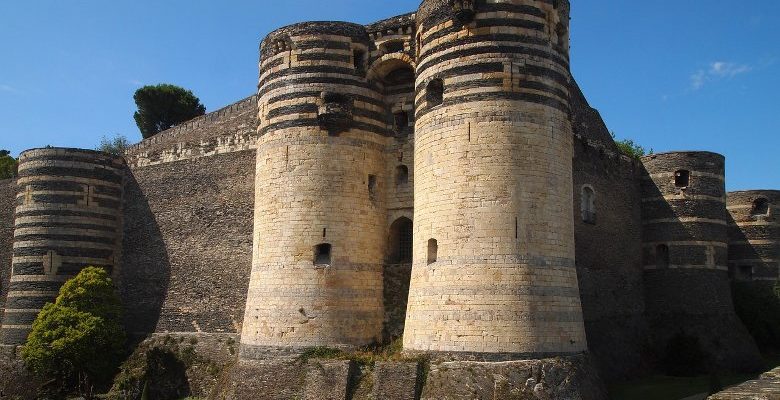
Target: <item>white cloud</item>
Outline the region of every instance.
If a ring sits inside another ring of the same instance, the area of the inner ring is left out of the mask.
[[[4,84],[0,84],[0,92],[16,93],[20,92],[17,89],[9,85]]]
[[[745,64],[740,64],[722,61],[717,61],[709,64],[708,69],[701,69],[695,72],[691,77],[691,86],[693,90],[698,90],[700,89],[709,82],[730,78],[750,72],[754,69],[750,66]]]
[[[134,80],[130,80],[129,83],[134,86],[143,86],[143,82],[140,81],[140,80],[132,79]]]

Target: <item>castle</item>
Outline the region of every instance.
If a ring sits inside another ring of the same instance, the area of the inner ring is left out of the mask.
[[[424,0],[418,11],[365,26],[341,22],[308,22],[277,29],[262,41],[257,94],[133,145],[122,158],[78,149],[32,149],[21,154],[18,179],[0,182],[0,344],[22,344],[38,311],[55,297],[60,285],[87,264],[109,268],[119,283],[129,331],[141,337],[154,332],[240,333],[240,358],[259,359],[280,350],[319,346],[352,348],[402,337],[404,350],[490,361],[531,359],[591,352],[606,379],[630,376],[680,332],[697,337],[719,367],[749,370],[761,362],[756,345],[734,312],[729,279],[775,282],[780,268],[780,190],[725,193],[724,156],[699,150],[656,154],[636,160],[621,154],[596,110],[589,106],[569,70],[569,0]]]

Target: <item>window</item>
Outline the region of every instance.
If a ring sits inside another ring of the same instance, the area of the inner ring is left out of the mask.
[[[688,187],[690,183],[690,171],[686,170],[677,170],[674,175],[675,179],[675,185],[676,187],[681,188]]]
[[[368,187],[369,195],[370,199],[374,199],[376,195],[377,179],[378,178],[374,175],[369,175],[368,178]]]
[[[399,40],[393,40],[395,41],[390,41],[382,45],[383,52],[386,54],[403,52],[404,50],[404,45],[403,41]]]
[[[441,105],[443,102],[444,87],[442,79],[434,79],[428,83],[426,90],[426,101],[430,107]]]
[[[323,243],[324,244],[319,244],[315,246],[314,251],[314,265],[331,265],[331,248],[332,248],[331,244]]]
[[[764,198],[759,198],[753,201],[753,205],[751,211],[751,216],[765,216],[769,214],[769,203],[768,199]]]
[[[409,120],[408,113],[403,111],[399,111],[394,114],[394,123],[396,132],[400,133],[409,126]]]
[[[666,244],[662,244],[657,246],[656,251],[656,267],[659,269],[668,269],[670,265],[670,259],[669,248]]]
[[[438,247],[437,240],[435,239],[429,239],[428,244],[427,264],[430,265],[436,262],[437,260]]]
[[[582,187],[581,196],[581,206],[582,218],[583,222],[591,224],[596,224],[595,197],[595,192],[591,187],[586,185]]]
[[[353,61],[355,70],[359,73],[361,73],[365,72],[365,52],[361,50],[354,50],[353,55]]]
[[[405,165],[401,165],[396,168],[396,185],[399,186],[403,186],[408,184],[409,176],[409,170],[407,166]]]
[[[399,264],[410,263],[412,260],[413,238],[412,222],[409,218],[401,217],[396,220],[390,227],[390,237],[389,262],[392,264]]]

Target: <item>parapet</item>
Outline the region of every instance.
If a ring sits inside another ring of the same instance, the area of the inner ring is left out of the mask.
[[[159,133],[128,148],[125,153],[125,158],[131,167],[140,167],[176,161],[203,157],[245,150],[254,149],[256,140],[257,112],[257,95],[253,95],[215,111],[193,119],[175,127]]]

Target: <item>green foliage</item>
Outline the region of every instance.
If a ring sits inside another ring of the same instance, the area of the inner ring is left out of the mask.
[[[127,148],[130,146],[130,143],[126,137],[122,135],[114,135],[113,139],[105,136],[101,137],[100,143],[96,149],[96,150],[118,156],[122,156]]]
[[[205,108],[197,97],[190,91],[174,85],[166,84],[161,84],[153,86],[145,86],[135,91],[134,98],[138,110],[134,115],[134,119],[144,138],[148,138],[162,131],[204,114]]]
[[[0,150],[0,179],[6,179],[13,178],[16,174],[17,169],[18,161],[10,155],[10,152],[6,150]]]
[[[771,285],[764,282],[733,282],[732,290],[735,308],[738,315],[761,349],[767,352],[780,351],[780,284]]]
[[[649,152],[642,146],[638,144],[631,139],[627,139],[617,140],[614,132],[611,132],[611,135],[620,151],[625,155],[632,158],[637,159],[647,154],[653,154],[653,150],[651,148]]]
[[[117,369],[124,351],[125,335],[121,323],[121,307],[112,282],[105,270],[94,267],[87,267],[62,287],[54,304],[47,304],[39,314],[34,323],[30,334],[21,354],[27,365],[40,377],[55,378],[56,390],[62,393],[77,390],[82,394],[90,395],[95,384],[99,387],[109,383]]]

